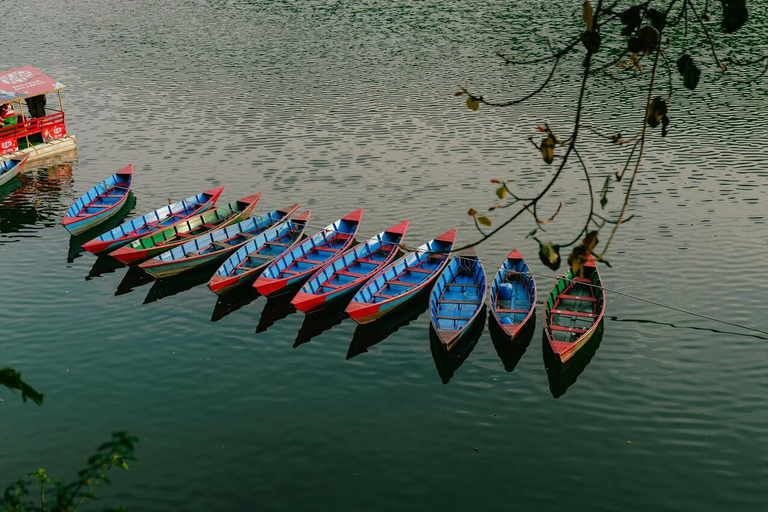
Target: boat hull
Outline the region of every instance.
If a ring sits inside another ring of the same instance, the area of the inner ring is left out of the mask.
[[[64,226],[72,236],[77,236],[91,229],[117,215],[124,205],[128,197],[127,193],[124,198],[112,208],[102,214],[80,221],[75,221]]]
[[[146,264],[152,262],[147,262],[140,265],[140,268],[151,275],[157,278],[164,278],[174,276],[193,269],[215,263],[225,259],[229,254],[229,252],[223,253],[217,252],[197,258],[192,258],[177,260],[170,262],[156,265]]]
[[[423,290],[422,286],[399,297],[395,300],[384,303],[375,303],[375,304],[353,301],[347,306],[347,312],[353,320],[362,325],[376,321],[394,312],[410,299]],[[432,282],[431,281],[424,286]]]
[[[18,160],[14,166],[5,172],[0,175],[0,187],[11,181],[14,178],[19,175],[21,171],[24,167],[29,159],[29,155],[28,155]]]

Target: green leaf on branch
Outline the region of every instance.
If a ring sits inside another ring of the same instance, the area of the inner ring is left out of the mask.
[[[568,262],[574,274],[583,277],[583,267],[587,260],[594,250],[598,242],[598,231],[593,231],[588,233],[586,237],[582,240],[581,244],[573,249],[568,258]]]
[[[592,32],[594,28],[594,16],[593,9],[589,1],[585,0],[582,7],[582,17],[584,21],[588,32]]]
[[[662,117],[665,117],[667,113],[667,107],[666,103],[662,97],[658,96],[651,101],[650,106],[648,110],[648,116],[646,120],[649,126],[653,127],[653,128],[657,127],[662,120]]]
[[[657,31],[661,32],[666,24],[666,16],[664,13],[652,8],[647,11],[646,17]]]
[[[629,51],[633,53],[642,53],[647,56],[654,52],[657,49],[659,41],[658,32],[652,26],[645,26],[638,31],[635,37],[631,38],[628,45]]]
[[[534,238],[539,244],[539,256],[542,263],[549,268],[556,271],[561,265],[561,258],[559,252],[561,246],[547,242],[542,242],[534,237]]]
[[[694,62],[691,56],[686,53],[677,60],[677,68],[683,77],[683,83],[685,87],[691,90],[694,90],[698,84],[701,72]]]
[[[543,140],[540,146],[540,151],[543,159],[547,164],[551,164],[553,162],[554,158],[555,138],[551,133],[547,138]]]
[[[476,217],[477,222],[485,226],[486,226],[490,227],[492,224],[491,220],[487,217],[482,215]]]
[[[539,228],[535,228],[527,234],[525,238],[531,237],[537,233],[538,229]]]
[[[600,200],[601,209],[604,209],[608,202],[606,195],[602,195],[601,199]]]
[[[622,35],[626,36],[630,36],[635,32],[642,22],[642,5],[635,5],[624,11],[619,15],[621,23],[625,26],[622,31]]]
[[[721,26],[724,32],[729,33],[736,32],[745,24],[748,19],[749,14],[746,5],[746,0],[721,0],[723,8],[723,18],[721,24]]]
[[[468,97],[466,101],[466,105],[469,109],[473,111],[477,111],[479,108],[480,103],[478,98],[476,98],[470,95]]]
[[[25,403],[29,399],[39,405],[42,405],[44,395],[38,392],[28,384],[21,379],[21,374],[13,369],[8,367],[0,368],[0,386],[4,386],[12,390],[20,390],[22,394],[22,399]]]
[[[475,216],[477,214],[477,210],[473,209],[475,208],[470,208],[467,213],[470,216]]]
[[[495,190],[497,197],[504,200],[507,194],[507,190],[505,186],[500,187]]]

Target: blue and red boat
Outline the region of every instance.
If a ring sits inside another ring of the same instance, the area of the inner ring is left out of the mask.
[[[273,261],[256,280],[253,286],[264,296],[273,296],[287,292],[305,281],[321,266],[334,258],[351,246],[363,215],[363,209],[359,209],[340,219],[304,241]]]
[[[497,272],[492,283],[490,297],[492,315],[506,336],[511,340],[518,334],[533,317],[537,296],[535,281],[527,263],[521,254],[517,249],[513,249],[504,260]]]
[[[308,313],[321,309],[330,303],[350,296],[378,272],[389,264],[397,255],[400,243],[406,232],[409,224],[407,220],[384,231],[353,248],[349,249],[324,265],[307,281],[291,302],[298,310]]]
[[[195,195],[188,198],[166,206],[124,223],[84,244],[82,248],[96,255],[112,251],[138,238],[181,222],[195,215],[209,210],[216,202],[225,188],[221,186]]]
[[[11,181],[15,177],[19,174],[25,165],[30,155],[26,155],[18,159],[9,159],[0,161],[0,187]]]
[[[390,264],[366,284],[354,297],[346,309],[351,318],[360,324],[372,322],[394,311],[432,283],[448,263],[448,254],[453,247],[456,236],[456,229],[454,228],[419,247]]]
[[[299,205],[295,204],[285,208],[279,209],[238,222],[209,233],[202,235],[172,249],[162,253],[140,264],[140,268],[157,278],[164,278],[194,269],[213,262],[220,261],[266,230],[285,221],[288,217],[298,209]]]
[[[264,270],[274,259],[284,254],[300,241],[311,215],[310,209],[265,231],[249,241],[241,247],[226,260],[208,282],[208,287],[218,295],[222,295],[233,290],[237,287],[251,283],[255,280],[259,272]]]
[[[430,295],[431,324],[440,341],[447,350],[451,350],[468,331],[468,327],[476,320],[484,304],[486,295],[486,279],[483,267],[475,251],[471,247],[459,253],[446,267],[438,279]]]
[[[133,180],[133,164],[129,165],[89,190],[78,199],[67,211],[62,222],[63,226],[73,235],[78,235],[109,219],[119,212],[129,196]]]

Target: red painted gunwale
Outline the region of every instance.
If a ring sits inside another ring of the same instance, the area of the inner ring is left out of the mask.
[[[606,303],[605,291],[603,287],[602,300],[602,307],[599,308],[599,313],[589,328],[571,343],[561,342],[553,340],[550,329],[551,323],[551,315],[547,318],[547,309],[545,304],[544,313],[544,333],[553,351],[559,358],[562,363],[567,362],[593,335],[604,316]],[[600,275],[595,260],[591,254],[583,267],[592,267],[597,274],[602,289],[602,279]],[[571,283],[560,295],[567,295],[568,290],[572,289],[578,278],[574,278]],[[594,285],[590,284],[590,292],[592,297],[595,298],[594,289]],[[560,302],[559,298],[553,305],[552,310],[557,310],[557,306]]]
[[[497,312],[496,300],[498,300],[498,290],[496,298],[492,297],[490,298],[494,302],[491,306],[491,311],[498,325],[509,338],[511,342],[530,320],[533,316],[537,300],[538,289],[535,289],[532,304],[527,314],[519,324],[502,324]],[[521,253],[515,248],[509,253],[500,266],[499,269],[504,268],[504,262],[508,259],[520,259],[528,265]]]
[[[142,236],[146,236],[147,233],[140,235],[135,235],[136,231],[145,228],[147,223],[131,232],[130,232],[119,238],[109,241],[103,241],[96,238],[84,244],[82,248],[90,252],[95,255],[99,255],[115,243],[121,243],[126,244]],[[166,225],[162,229],[174,226],[205,210],[212,208],[216,203],[224,189],[224,185],[204,192],[203,193],[211,196],[209,200],[199,206],[196,210],[181,218],[176,222]]]
[[[95,213],[83,216],[79,216],[79,213],[86,209],[98,199],[109,193],[113,188],[107,189],[107,191],[96,196],[88,205],[84,205],[80,210],[77,215],[70,217],[64,217],[62,221],[62,226],[67,226],[76,222],[80,222],[98,216],[102,216],[109,212],[122,207],[127,199],[131,191],[133,183],[133,164],[128,164],[128,165],[116,173],[116,175],[125,175],[130,177],[129,186],[126,192],[119,201],[114,204]]]
[[[382,316],[377,314],[381,310],[382,306],[412,296],[418,293],[425,287],[433,283],[443,270],[448,263],[449,259],[447,254],[442,263],[428,279],[404,293],[378,303],[371,303],[352,301],[348,304],[346,311],[353,320],[360,324],[365,324],[373,322]],[[457,229],[453,228],[433,239],[435,240],[453,244],[456,238]],[[385,272],[386,268],[382,268],[379,272],[370,279],[369,283],[373,282],[381,272]],[[406,253],[402,258],[409,257]],[[385,312],[388,313],[397,308],[391,310]]]
[[[348,290],[368,281],[378,274],[380,270],[388,266],[390,262],[394,260],[398,252],[397,247],[373,270],[367,274],[363,275],[341,287],[322,294],[316,294],[299,291],[291,302],[298,310],[307,313],[311,312],[327,301],[330,296],[341,294]],[[383,231],[385,232],[401,236],[400,243],[408,228],[410,220],[406,220]],[[317,269],[316,273],[323,272],[328,266],[332,265],[336,257]],[[344,268],[354,265],[356,259]],[[342,253],[337,257],[343,257],[344,253]]]
[[[320,265],[292,275],[291,276],[277,279],[259,276],[253,285],[256,290],[264,296],[271,297],[285,291],[290,280],[301,279],[313,273],[319,269]],[[340,248],[336,255],[323,264],[333,261],[349,248],[352,243],[359,228],[364,209],[361,208],[339,219],[357,223],[353,232],[349,234],[346,244]],[[285,257],[290,252],[286,252],[277,259],[272,261],[274,262]]]

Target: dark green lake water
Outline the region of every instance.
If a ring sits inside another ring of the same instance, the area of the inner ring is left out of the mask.
[[[464,84],[499,97],[517,97],[543,78],[546,68],[505,69],[492,54],[499,49],[543,55],[543,34],[562,45],[561,27],[576,27],[580,15],[546,2],[297,2],[222,1],[136,2],[23,2],[3,19],[18,30],[3,45],[0,69],[32,64],[69,85],[65,98],[69,130],[78,137],[79,159],[68,169],[43,167],[0,193],[0,311],[2,366],[12,366],[46,396],[42,408],[0,391],[0,486],[40,467],[67,480],[111,431],[126,430],[139,436],[138,461],[99,492],[102,505],[123,504],[135,511],[178,510],[630,510],[765,511],[768,507],[768,354],[766,339],[609,293],[604,335],[575,366],[545,370],[540,318],[529,345],[494,344],[486,326],[475,343],[450,358],[430,347],[428,314],[415,306],[400,323],[357,333],[354,322],[326,314],[311,321],[263,298],[223,304],[202,284],[207,275],[161,284],[78,251],[59,222],[68,205],[83,192],[130,161],[136,165],[134,216],[216,185],[226,185],[224,201],[262,190],[261,212],[296,201],[313,210],[312,225],[323,226],[355,208],[366,207],[361,233],[367,236],[404,219],[413,221],[405,242],[416,245],[456,225],[462,243],[478,236],[465,210],[494,203],[491,178],[513,179],[519,189],[534,192],[551,171],[526,140],[544,120],[566,133],[577,88],[578,56],[563,68],[569,74],[535,101],[511,109],[470,112],[451,94]],[[733,76],[718,77],[708,64],[699,90],[675,95],[670,137],[654,135],[631,208],[635,218],[621,229],[602,274],[607,287],[766,330],[767,163],[767,81],[745,86]],[[644,102],[622,83],[598,82],[589,92],[589,122],[608,133],[638,125],[626,112]],[[554,242],[570,240],[586,211],[581,170],[573,168],[541,207],[548,217],[562,200],[565,208],[545,235]],[[551,272],[538,261],[526,218],[478,248],[489,274],[513,246],[527,255],[543,292],[552,286]],[[600,177],[618,170],[620,152],[587,135],[584,154]],[[766,9],[758,5],[743,40],[765,52]],[[619,195],[611,195],[608,209],[620,207]]]

